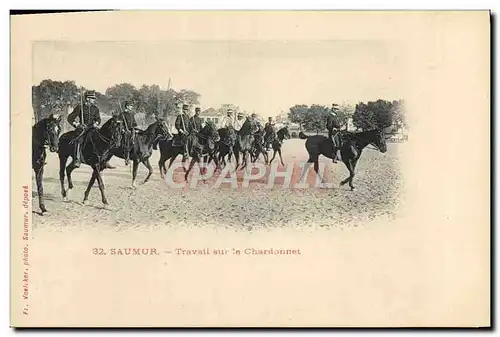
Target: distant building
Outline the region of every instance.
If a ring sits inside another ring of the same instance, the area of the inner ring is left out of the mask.
[[[276,124],[275,122],[275,127],[276,131],[277,131],[283,127],[288,125],[288,129],[290,133],[290,137],[293,138],[298,138],[298,135],[301,130],[300,125],[296,123],[284,122],[277,122]]]
[[[222,111],[213,109],[214,108],[208,108],[207,110],[201,111],[199,116],[201,119],[202,123],[205,123],[206,121],[210,121],[215,123],[217,126],[223,116]]]
[[[349,117],[347,120],[347,131],[356,131],[357,129],[354,124],[353,121],[352,117]]]

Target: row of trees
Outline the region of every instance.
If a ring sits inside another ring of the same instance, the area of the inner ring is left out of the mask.
[[[370,101],[366,103],[361,102],[354,106],[346,104],[339,105],[337,115],[345,127],[349,118],[352,118],[352,122],[355,127],[362,130],[367,130],[375,128],[385,128],[392,127],[396,129],[403,127],[407,127],[404,111],[404,100],[389,101],[380,99],[376,101]],[[323,105],[314,104],[310,106],[301,104],[291,107],[287,117],[291,122],[299,124],[301,128],[305,131],[317,133],[326,130],[326,120],[331,108]]]
[[[104,93],[96,92],[97,100],[101,113],[111,115],[114,111],[119,112],[123,107],[124,101],[132,101],[138,112],[143,114],[146,123],[152,120],[153,113],[165,117],[174,115],[176,105],[181,102],[193,105],[199,104],[200,94],[191,90],[184,90],[176,91],[172,89],[165,90],[156,85],[142,85],[139,89],[128,83],[123,83],[108,87]],[[380,99],[365,103],[361,102],[356,105],[341,104],[338,111],[338,115],[343,122],[347,123],[348,118],[352,118],[353,126],[363,130],[374,128],[383,128],[391,126],[397,129],[406,126],[403,100],[389,101]],[[55,81],[48,79],[43,81],[38,85],[32,87],[32,103],[36,122],[54,112],[66,115],[69,110],[79,104],[81,97],[80,93],[93,88],[78,87],[74,81]],[[309,132],[317,132],[324,131],[326,127],[326,119],[331,107],[315,104],[310,106],[301,104],[291,107],[287,118],[292,122],[300,124],[302,129]],[[224,112],[228,107],[237,108],[231,105],[222,105],[218,112]]]
[[[176,91],[172,89],[164,90],[157,85],[142,85],[139,89],[128,83],[123,83],[112,86],[106,89],[105,93],[96,92],[97,103],[99,106],[101,113],[110,115],[115,111],[120,111],[123,107],[124,101],[128,100],[133,102],[138,112],[145,114],[146,120],[151,119],[154,113],[163,116],[168,116],[174,114],[176,105],[181,102],[193,105],[199,104],[200,94],[190,90],[184,90]],[[82,91],[93,90],[92,88],[78,87],[74,81],[55,81],[48,79],[43,81],[38,85],[32,87],[32,104],[35,115],[35,120],[37,121],[55,112],[63,114],[67,113],[68,109],[75,107],[80,101]]]

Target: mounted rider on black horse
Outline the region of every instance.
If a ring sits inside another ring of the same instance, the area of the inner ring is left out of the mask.
[[[75,168],[80,167],[82,155],[81,151],[83,143],[87,137],[88,133],[91,132],[100,125],[101,119],[99,109],[96,103],[96,98],[95,91],[87,91],[84,95],[83,108],[81,104],[77,105],[72,112],[68,115],[67,120],[70,125],[72,125],[79,134],[74,141],[73,164]],[[107,162],[105,167],[111,169],[115,168]]]
[[[274,141],[276,139],[276,135],[275,124],[272,118],[273,117],[269,117],[267,122],[264,127],[264,133],[265,131],[264,138],[264,146],[267,151],[271,151],[271,145]]]
[[[327,118],[326,124],[328,132],[329,138],[332,142],[333,148],[333,152],[332,159],[333,163],[337,163],[338,156],[337,152],[339,152],[342,145],[341,140],[341,131],[342,123],[341,119],[337,115],[339,110],[337,104],[333,103],[329,114]]]
[[[137,123],[135,119],[133,108],[133,103],[129,101],[125,101],[124,109],[121,114],[121,118],[123,119],[126,132],[125,143],[125,165],[129,166],[130,158],[130,152],[133,148],[135,142],[137,130]]]
[[[182,109],[177,116],[175,122],[175,127],[178,132],[177,137],[174,137],[173,142],[173,146],[180,146],[184,148],[183,155],[183,161],[185,161],[189,155],[188,142],[188,136],[191,131],[191,127],[189,115],[188,116],[189,107],[187,104],[183,104]]]
[[[226,131],[231,130],[234,132],[227,132],[227,137],[223,138],[222,140],[227,143],[228,147],[232,148],[235,144],[236,140],[236,130],[234,126],[235,122],[235,120],[233,114],[233,109],[229,108],[226,112],[226,116],[221,119],[219,126],[220,129],[225,129]]]
[[[260,121],[255,113],[252,113],[250,117],[250,121],[251,121],[253,125],[254,143],[254,147],[257,149],[263,148],[264,140],[263,133],[264,135],[264,129]]]

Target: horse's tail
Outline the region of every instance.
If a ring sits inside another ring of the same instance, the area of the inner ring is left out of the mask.
[[[299,131],[299,138],[302,139],[306,139],[309,137],[301,131],[300,133]]]

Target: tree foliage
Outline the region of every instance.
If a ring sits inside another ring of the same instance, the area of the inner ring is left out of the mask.
[[[60,82],[62,81],[43,80],[38,86],[32,86],[32,104],[35,114],[36,121],[37,121],[46,117],[52,113],[60,113],[65,114],[68,108],[77,104],[79,100],[79,90],[74,81],[68,81]]]
[[[142,85],[139,89],[129,83],[121,83],[107,88],[104,94],[96,91],[96,100],[101,113],[109,115],[123,110],[125,101],[132,101],[138,112],[144,114],[145,121],[151,121],[155,114],[162,116],[170,116],[174,114],[178,103],[193,105],[199,104],[201,95],[193,90],[183,89],[178,92],[172,89],[165,90],[161,89],[159,85]],[[66,81],[64,82],[47,79],[42,81],[39,85],[32,86],[32,104],[35,115],[35,120],[37,121],[55,112],[66,114],[69,109],[79,104],[81,97],[80,93],[91,89],[77,86],[74,81]]]
[[[365,130],[386,128],[393,125],[395,108],[393,102],[380,99],[376,101],[370,101],[366,103],[362,103],[357,104],[353,116],[353,124],[358,128]]]

